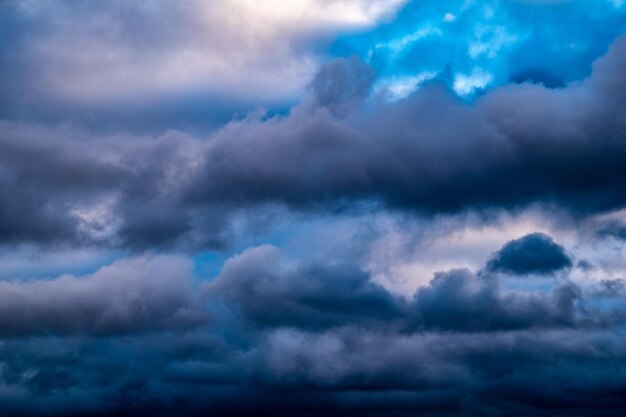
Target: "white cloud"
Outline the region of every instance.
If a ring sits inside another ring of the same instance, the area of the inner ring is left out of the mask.
[[[462,96],[470,95],[476,90],[486,87],[493,79],[493,75],[479,68],[475,68],[470,74],[456,74],[454,80],[453,87],[456,93]]]
[[[394,77],[381,80],[375,87],[375,91],[386,93],[390,101],[396,101],[406,97],[418,88],[423,83],[436,77],[437,73],[433,72],[423,72],[414,76]]]
[[[339,32],[367,27],[392,15],[406,0],[296,0],[290,1],[270,0],[261,2],[249,0],[193,1],[179,2],[160,1],[129,5],[125,2],[115,1],[84,7],[72,2],[24,2],[20,11],[31,20],[33,27],[43,28],[30,34],[23,50],[27,59],[37,63],[38,86],[54,95],[77,100],[99,100],[141,94],[166,94],[174,92],[206,90],[228,93],[231,97],[282,98],[293,96],[307,83],[319,62],[319,45]]]
[[[454,22],[452,21],[456,20],[456,16],[454,14],[450,13],[446,13],[444,16],[443,21],[446,22]]]

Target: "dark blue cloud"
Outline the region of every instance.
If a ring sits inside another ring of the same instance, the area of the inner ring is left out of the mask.
[[[486,266],[487,271],[508,273],[518,275],[538,274],[542,275],[554,273],[563,269],[572,267],[572,262],[562,246],[554,242],[550,236],[542,233],[533,233],[511,241],[507,243],[497,252],[493,256]]]
[[[502,290],[498,282],[476,276],[467,270],[453,270],[446,273],[438,273],[428,286],[417,290],[414,300],[418,314],[417,327],[422,328],[433,328],[443,330],[458,330],[491,331],[499,329],[521,329],[535,327],[565,327],[574,326],[579,319],[577,302],[581,297],[580,289],[575,285],[570,283],[556,288],[551,295],[540,294],[507,292]]]
[[[4,169],[0,174],[6,197],[0,205],[0,212],[7,213],[0,221],[0,241],[11,242],[103,244],[139,249],[154,247],[223,247],[228,240],[230,222],[235,215],[257,216],[259,208],[272,203],[301,212],[331,211],[375,201],[381,207],[429,216],[477,211],[514,210],[534,205],[554,206],[579,219],[626,206],[623,177],[626,173],[626,145],[623,139],[626,79],[621,69],[626,58],[626,38],[618,38],[607,55],[595,62],[593,75],[582,83],[555,90],[532,84],[509,85],[490,91],[471,104],[461,101],[435,81],[401,102],[389,103],[365,99],[371,80],[371,71],[355,58],[337,61],[322,69],[309,96],[282,116],[252,115],[229,124],[205,139],[176,131],[157,136],[94,135],[67,126],[51,128],[4,122],[0,139]],[[94,223],[86,213],[102,209],[107,213]],[[104,228],[108,233],[94,233],[94,227]],[[46,204],[36,204],[45,195]]]
[[[277,249],[272,247],[262,247],[250,250],[234,259],[228,261],[219,277],[207,286],[207,292],[213,297],[225,300],[244,321],[255,326],[270,327],[292,326],[304,329],[320,329],[339,326],[349,323],[368,322],[391,323],[402,316],[404,304],[378,285],[370,281],[369,275],[354,266],[344,265],[329,266],[312,264],[291,268],[284,266]]]
[[[533,290],[508,291],[498,286],[498,277],[485,278],[460,269],[438,274],[409,301],[374,284],[368,274],[358,269],[280,260],[278,250],[262,246],[230,259],[216,280],[206,284],[204,294],[214,315],[210,325],[188,327],[188,323],[173,320],[166,327],[128,327],[126,333],[77,333],[63,337],[35,332],[29,322],[21,321],[25,333],[4,339],[0,347],[2,368],[0,406],[11,415],[117,416],[130,415],[246,415],[250,413],[280,415],[400,415],[430,414],[438,416],[482,415],[486,409],[495,415],[570,415],[573,408],[587,415],[618,415],[625,404],[621,395],[626,379],[622,369],[626,360],[620,327],[626,318],[610,320],[616,312],[589,309],[587,303],[598,297],[568,282],[549,292]],[[48,319],[58,324],[64,316],[80,327],[87,323],[106,325],[105,315],[72,315],[79,300],[75,295],[82,286],[92,287],[93,277],[83,283],[69,279],[44,285],[39,293],[41,303],[55,304],[44,296],[53,294],[62,281],[66,291]],[[177,297],[175,279],[151,284],[150,275],[176,271],[165,258],[142,272],[150,299],[135,308],[146,314],[117,316],[117,320],[140,320],[156,307],[167,316],[174,311],[162,310],[167,301]],[[102,270],[109,276],[96,285],[104,292],[95,302],[104,311],[126,311],[126,300],[138,294],[132,285],[122,284],[131,277],[117,279],[115,267]],[[145,260],[126,264],[141,270]],[[612,296],[624,304],[624,294],[615,292]],[[125,297],[120,300],[106,294],[119,292]],[[163,317],[159,313],[150,320],[157,324]],[[195,303],[183,297],[183,306]],[[104,286],[113,279],[112,288]]]
[[[600,237],[611,237],[620,240],[626,240],[626,224],[616,220],[606,222],[597,230],[596,234]]]
[[[39,256],[67,255],[61,264],[98,265],[104,261],[81,261],[79,249],[129,257],[78,277],[37,272],[38,280],[12,276],[0,281],[0,416],[317,416],[622,416],[626,407],[626,293],[619,256],[626,233],[619,217],[626,204],[626,7],[616,0],[407,1],[395,19],[397,2],[368,0],[291,2],[205,1],[131,3],[117,0],[94,3],[0,1],[0,262],[37,263]],[[515,223],[519,214],[546,215],[552,232],[580,239],[566,249],[546,234],[534,233],[510,241],[486,260],[476,256],[491,250],[492,227],[505,234],[499,220]],[[413,294],[398,294],[381,285],[389,281],[401,286],[422,283]],[[383,222],[390,233],[378,237],[371,222]],[[449,259],[485,266],[476,273]],[[456,268],[429,275],[433,264]],[[581,251],[577,269],[568,250]],[[461,249],[448,232],[463,234]],[[593,250],[579,249],[591,234]],[[426,266],[413,262],[433,255]]]

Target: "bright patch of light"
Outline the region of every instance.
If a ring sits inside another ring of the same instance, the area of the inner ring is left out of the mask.
[[[466,96],[474,93],[477,89],[481,89],[487,86],[493,79],[493,75],[481,69],[474,69],[471,74],[456,74],[454,79],[453,88],[458,95],[462,96]]]
[[[230,6],[234,5],[241,12],[254,16],[254,20],[265,24],[298,21],[303,24],[324,23],[335,25],[349,25],[366,26],[374,24],[380,19],[388,16],[399,8],[407,0],[376,0],[372,1],[358,0],[329,1],[309,0],[291,0],[287,2],[283,0],[265,0],[261,2],[254,0],[230,0]]]
[[[443,19],[444,22],[454,22],[452,21],[456,20],[456,16],[454,14],[450,13],[446,13]]]
[[[435,72],[423,72],[415,76],[394,77],[382,80],[376,87],[374,92],[383,92],[390,101],[396,101],[406,97],[418,88],[423,83],[434,78],[438,74]]]
[[[41,63],[40,84],[54,95],[73,100],[107,100],[131,94],[150,92],[156,95],[173,91],[189,91],[208,90],[236,97],[242,96],[257,99],[293,97],[300,93],[320,65],[316,42],[345,31],[367,29],[392,16],[407,0],[217,0],[213,1],[189,0],[182,5],[173,2],[166,10],[172,10],[171,27],[182,27],[162,32],[158,41],[169,46],[154,53],[151,48],[138,47],[143,44],[128,38],[127,33],[143,40],[141,31],[133,29],[131,19],[118,19],[124,8],[99,8],[86,18],[73,3],[62,3],[56,13],[69,15],[62,25],[54,19],[45,36],[35,36],[29,41],[27,54]],[[35,19],[48,19],[47,2],[27,2],[21,8]],[[156,27],[160,24],[158,12],[141,13],[140,27]],[[296,47],[302,39],[310,39],[311,48]],[[148,1],[142,10],[151,8]]]

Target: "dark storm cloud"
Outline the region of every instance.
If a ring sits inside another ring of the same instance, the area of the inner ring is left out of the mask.
[[[487,331],[501,329],[517,329],[533,327],[549,327],[574,326],[581,317],[577,304],[581,297],[581,290],[571,282],[555,288],[552,294],[536,294],[524,292],[503,291],[497,281],[476,276],[467,270],[454,270],[446,273],[438,273],[428,286],[420,289],[415,295],[415,307],[418,313],[418,327],[445,330],[464,330]]]
[[[427,415],[440,416],[525,415],[532,416],[561,415],[618,416],[624,406],[626,352],[620,322],[605,319],[610,312],[589,308],[589,303],[598,297],[565,281],[549,291],[530,289],[506,290],[501,275],[487,278],[462,269],[440,273],[410,300],[391,294],[371,282],[370,276],[359,268],[288,261],[276,249],[265,246],[244,252],[228,261],[219,276],[203,289],[215,317],[211,327],[188,327],[190,322],[176,319],[178,309],[194,305],[180,280],[158,279],[186,269],[168,259],[148,265],[143,259],[105,269],[79,284],[77,279],[60,279],[41,284],[40,290],[29,292],[17,317],[36,311],[40,327],[51,321],[64,325],[57,311],[64,308],[83,331],[72,337],[45,336],[5,338],[0,347],[0,408],[10,415],[193,415]],[[111,331],[103,314],[101,331],[86,332],[82,325],[95,317],[91,314],[69,314],[80,300],[85,308],[117,311],[115,328],[129,317],[124,313],[140,303],[139,325],[128,332]],[[122,269],[141,278],[115,279]],[[138,303],[137,294],[151,294]],[[161,331],[136,334],[145,328]],[[623,293],[611,296],[623,303]]]
[[[428,285],[418,289],[410,301],[394,295],[371,281],[370,275],[353,266],[309,264],[289,265],[280,255],[276,248],[267,246],[249,250],[227,261],[218,278],[206,285],[204,291],[211,301],[225,304],[245,323],[264,329],[287,327],[315,330],[355,325],[392,328],[401,331],[491,331],[536,328],[570,328],[580,326],[604,326],[609,319],[608,315],[598,311],[587,311],[584,307],[582,290],[572,282],[560,282],[550,291],[511,290],[506,288],[506,280],[483,271],[477,275],[466,269],[459,269],[437,273]]]
[[[226,263],[222,272],[216,280],[207,285],[207,294],[222,298],[242,316],[245,322],[263,327],[291,326],[314,329],[337,326],[347,323],[375,321],[390,324],[401,317],[403,302],[396,299],[380,286],[370,281],[369,275],[354,266],[342,265],[329,266],[312,264],[290,267],[285,265],[278,250],[272,247],[260,247],[248,251]]]
[[[180,246],[219,247],[227,240],[224,216],[218,208],[204,207],[200,215],[191,207],[181,205],[178,198],[180,191],[197,159],[195,154],[201,145],[198,141],[178,132],[171,132],[158,137],[142,137],[126,135],[92,137],[85,132],[65,126],[51,128],[35,127],[20,123],[0,122],[0,197],[0,242],[6,245],[27,242],[54,244],[79,244],[129,247],[140,250],[150,247],[175,245],[184,239]]]
[[[533,233],[508,242],[497,252],[493,256],[489,261],[486,267],[487,271],[498,272],[503,272],[517,275],[540,274],[551,274],[563,269],[572,267],[572,262],[561,245],[557,244],[550,236],[542,233]]]
[[[250,120],[225,127],[211,142],[205,154],[205,168],[200,171],[190,190],[192,201],[233,201],[242,204],[263,201],[277,201],[296,206],[308,206],[351,199],[378,199],[391,206],[429,214],[487,208],[514,208],[533,203],[555,204],[579,215],[623,207],[623,184],[626,149],[623,135],[626,80],[621,69],[626,58],[626,39],[619,38],[605,57],[596,62],[592,76],[582,83],[555,90],[528,84],[503,87],[486,94],[473,104],[462,103],[437,84],[424,87],[406,100],[391,104],[366,103],[355,109],[343,119],[338,119],[324,108],[304,106],[295,107],[286,118],[263,121]],[[358,72],[352,76],[359,81],[363,76]],[[340,91],[333,93],[341,100]]]
[[[557,206],[578,217],[625,206],[626,143],[624,139],[626,78],[622,69],[626,63],[626,38],[618,38],[606,56],[595,63],[591,78],[556,91],[532,84],[511,85],[490,91],[473,103],[463,103],[438,82],[428,85],[401,102],[383,103],[372,97],[363,101],[371,84],[371,71],[356,58],[335,61],[323,68],[311,86],[311,96],[284,116],[252,115],[231,123],[205,140],[173,131],[157,137],[113,135],[94,136],[70,127],[44,128],[6,122],[1,125],[0,179],[4,197],[0,203],[0,241],[95,243],[143,249],[153,247],[220,247],[229,241],[229,225],[236,214],[253,220],[265,204],[277,204],[297,210],[324,210],[355,206],[355,202],[379,202],[385,207],[427,215],[464,212],[468,210],[516,209],[532,204]]]
[[[194,293],[189,263],[182,259],[163,257],[151,259],[137,259],[129,261],[119,261],[86,277],[63,276],[52,280],[41,280],[21,282],[10,281],[0,282],[0,335],[6,338],[36,335],[61,334],[81,334],[106,335],[132,333],[171,328],[184,329],[200,325],[206,318]]]

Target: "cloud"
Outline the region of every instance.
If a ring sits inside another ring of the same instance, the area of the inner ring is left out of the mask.
[[[551,237],[542,233],[533,233],[511,241],[505,244],[489,261],[486,267],[487,271],[509,273],[515,275],[521,275],[536,274],[543,275],[552,274],[563,269],[572,267],[572,262],[561,245],[555,243]]]
[[[533,85],[506,86],[488,93],[471,105],[461,103],[436,84],[424,88],[405,100],[394,104],[364,105],[346,119],[338,120],[324,109],[297,107],[286,117],[262,121],[251,120],[229,125],[215,136],[205,152],[205,164],[188,192],[193,201],[232,201],[242,205],[261,201],[285,203],[294,207],[315,206],[349,200],[378,200],[389,206],[424,213],[453,213],[473,209],[501,208],[514,209],[535,203],[560,206],[576,216],[618,208],[623,205],[619,190],[623,173],[623,141],[618,139],[623,120],[621,113],[607,110],[625,106],[620,87],[624,82],[619,70],[626,55],[624,38],[619,38],[608,54],[596,63],[593,75],[583,83],[559,90],[552,90]]]
[[[3,5],[2,12],[9,25],[12,41],[19,46],[11,55],[21,71],[5,70],[15,84],[6,83],[6,88],[15,88],[21,95],[64,103],[120,102],[148,95],[155,97],[187,95],[196,89],[217,95],[272,100],[293,99],[314,72],[326,44],[338,34],[367,28],[392,15],[405,2],[401,0],[387,1],[371,0],[341,1],[295,0],[287,5],[274,1],[258,3],[245,0],[205,2],[195,0],[182,4],[159,1],[146,5],[132,5],[117,0],[103,5],[78,6],[72,2],[17,2]]]
[[[444,273],[437,273],[429,286],[421,288],[416,292],[414,300],[418,315],[418,328],[434,328],[444,330],[472,330],[519,329],[535,327],[563,327],[574,326],[582,316],[576,304],[581,297],[581,290],[570,282],[558,287],[549,295],[540,293],[507,291],[501,289],[499,282],[483,277],[477,277],[467,270],[454,270]]]
[[[591,78],[556,91],[528,84],[506,86],[484,94],[472,104],[462,103],[437,81],[399,102],[389,103],[365,98],[369,77],[367,69],[354,58],[330,63],[313,83],[311,96],[284,116],[253,115],[231,123],[206,139],[174,131],[158,136],[95,135],[68,127],[46,128],[4,121],[0,143],[4,157],[0,176],[5,196],[0,206],[3,217],[0,242],[53,242],[102,244],[143,249],[153,247],[222,247],[229,242],[229,227],[235,217],[255,219],[266,205],[278,205],[296,212],[327,212],[342,208],[376,207],[427,216],[505,210],[512,211],[535,205],[554,207],[579,218],[624,207],[624,145],[620,135],[626,121],[619,110],[626,105],[622,92],[626,81],[622,69],[626,55],[626,39],[618,38],[607,55],[596,62]]]
[[[375,77],[372,70],[355,56],[345,59],[338,59],[323,66],[315,76],[311,84],[313,89],[315,104],[319,106],[328,108],[334,114],[340,116],[351,110],[353,106],[358,105],[366,99],[370,92]]]
[[[307,0],[151,2],[139,5],[117,0],[90,4],[43,0],[0,3],[0,150],[0,261],[5,268],[0,281],[0,416],[254,415],[483,416],[621,416],[626,406],[625,292],[621,216],[626,205],[626,42],[623,9],[615,2],[521,1],[451,1]],[[261,102],[270,107],[247,112]]]
[[[611,220],[613,221],[608,221],[601,225],[600,226],[596,233],[599,237],[612,237],[619,240],[626,240],[626,225],[621,222],[616,220]]]
[[[507,1],[487,0],[479,2],[450,0],[437,2],[410,2],[401,10],[390,24],[381,25],[367,32],[340,38],[335,48],[345,55],[352,54],[367,57],[383,79],[412,76],[427,72],[442,72],[448,65],[453,75],[482,74],[487,88],[497,87],[519,77],[545,83],[551,87],[582,79],[590,74],[592,61],[602,55],[614,38],[624,32],[624,10],[608,0],[594,3],[565,1]],[[468,85],[459,85],[462,89]]]
[[[188,280],[190,264],[179,257],[144,257],[116,262],[87,277],[63,277],[49,281],[1,283],[2,317],[12,317],[11,324],[0,324],[5,336],[0,347],[0,407],[12,415],[181,415],[225,415],[255,413],[301,414],[384,414],[482,415],[487,408],[497,415],[513,411],[532,416],[566,413],[573,407],[591,416],[600,403],[609,416],[623,407],[621,366],[626,356],[618,329],[624,321],[608,320],[615,312],[590,307],[599,296],[565,281],[553,290],[532,289],[508,290],[499,285],[499,276],[487,278],[459,269],[440,273],[410,300],[393,295],[370,281],[369,275],[354,266],[326,264],[288,258],[275,247],[261,245],[226,261],[219,275],[198,289]],[[206,316],[199,304],[198,290],[213,314],[211,327],[199,325]],[[622,292],[610,295],[623,303]]]
[[[219,276],[205,287],[205,291],[212,296],[224,300],[240,314],[245,322],[262,327],[294,326],[300,328],[317,329],[343,325],[347,323],[370,322],[390,323],[401,316],[403,303],[397,300],[381,287],[371,281],[369,275],[354,266],[346,265],[318,265],[314,264],[293,266],[286,265],[277,248],[266,246],[262,246],[247,251],[228,260]]]
[[[418,289],[410,300],[398,295],[394,295],[373,282],[369,274],[354,266],[347,265],[291,264],[274,247],[264,246],[248,250],[228,260],[219,276],[204,287],[203,291],[213,303],[223,303],[242,322],[261,329],[291,327],[306,330],[316,330],[348,326],[384,327],[388,329],[458,331],[490,331],[535,328],[564,328],[582,326],[602,326],[608,318],[600,311],[586,311],[582,305],[582,290],[572,282],[561,282],[550,290],[519,289],[511,291],[500,278],[482,273],[477,275],[466,269],[457,269],[437,273],[428,285]]]
[[[207,319],[198,301],[195,297],[191,277],[191,267],[188,262],[180,258],[163,256],[152,258],[140,258],[118,262],[83,277],[63,276],[49,280],[17,281],[0,281],[0,334],[5,338],[38,335],[66,335],[79,334],[102,335],[128,334],[153,330],[193,328]]]

